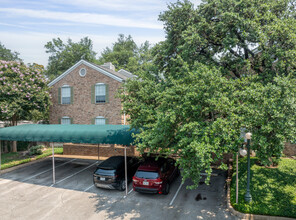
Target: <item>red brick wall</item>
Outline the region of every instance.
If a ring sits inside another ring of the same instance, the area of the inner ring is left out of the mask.
[[[99,145],[99,149],[98,150],[98,145],[92,144],[74,144],[66,143],[68,144],[64,144],[64,149],[63,154],[66,155],[70,155],[91,156],[98,156],[102,157],[119,156],[123,156],[124,154],[124,147],[120,145],[102,144]],[[127,156],[139,156],[139,152],[136,151],[134,146],[130,146],[128,147],[127,148]]]
[[[124,147],[120,145],[100,144],[98,150],[98,145],[92,144],[76,144],[66,143],[68,144],[64,144],[64,149],[63,154],[66,155],[70,155],[91,156],[96,156],[105,157],[115,156],[120,155],[120,156],[124,155]],[[286,146],[284,150],[284,154],[287,156],[295,156],[296,154],[296,144],[292,144],[286,143]],[[141,154],[137,151],[135,146],[130,146],[132,147],[127,147],[127,155],[130,156],[138,156]],[[227,163],[229,159],[233,157],[233,155],[231,154],[224,154],[223,159],[223,163]],[[221,161],[216,163],[216,165],[219,165]]]
[[[53,104],[50,109],[50,124],[58,124],[61,117],[66,116],[73,118],[73,124],[91,124],[92,119],[98,116],[102,116],[108,119],[108,124],[123,124],[123,119],[121,113],[121,108],[122,108],[120,99],[114,97],[117,91],[121,86],[121,83],[83,64],[76,68],[66,76],[51,87],[52,102]],[[105,83],[109,85],[109,103],[91,104],[91,86],[97,83]],[[68,85],[73,87],[73,104],[66,105],[58,104],[58,89],[64,85]],[[79,70],[84,67],[87,71],[85,78],[79,75]]]

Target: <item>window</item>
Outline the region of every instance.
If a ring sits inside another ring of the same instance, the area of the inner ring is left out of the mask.
[[[95,85],[95,103],[105,103],[106,101],[106,85],[101,83],[99,83]]]
[[[63,86],[61,89],[61,104],[71,104],[71,87],[67,86]]]
[[[65,116],[61,118],[61,124],[65,125],[70,124],[71,124],[71,118],[66,116]]]
[[[95,125],[102,125],[106,124],[106,119],[104,117],[100,116],[99,116],[95,118]]]
[[[139,178],[150,179],[156,179],[160,176],[159,175],[157,172],[151,171],[146,171],[138,170],[135,175],[135,176]]]
[[[91,86],[91,103],[94,104],[102,104],[109,103],[109,85],[104,83],[97,83]]]
[[[79,74],[82,78],[83,77],[86,75],[86,69],[85,68],[81,68],[79,72]]]

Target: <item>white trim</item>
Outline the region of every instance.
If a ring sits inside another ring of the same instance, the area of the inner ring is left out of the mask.
[[[84,60],[81,60],[67,70],[62,74],[49,83],[48,86],[52,86],[56,83],[58,82],[66,76],[76,68],[80,65],[83,64],[98,71],[103,74],[120,82],[121,82],[125,81],[123,79],[112,74],[103,69],[88,62]]]

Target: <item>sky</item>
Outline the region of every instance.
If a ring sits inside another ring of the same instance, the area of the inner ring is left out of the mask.
[[[20,53],[20,58],[26,63],[37,63],[46,66],[48,61],[48,55],[45,51],[44,45],[53,39],[59,37],[65,42],[70,37],[74,42],[78,42],[82,38],[88,36],[93,42],[93,50],[99,54],[107,47],[111,47],[113,43],[117,40],[118,34],[131,35],[135,42],[139,45],[147,40],[153,45],[165,39],[165,35],[162,22],[158,21],[159,14],[167,9],[167,4],[176,2],[178,0],[0,0],[0,42],[7,48]],[[200,4],[200,0],[191,0],[196,5]]]

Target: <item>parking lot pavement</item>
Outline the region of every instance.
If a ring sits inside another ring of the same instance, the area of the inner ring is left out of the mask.
[[[225,172],[217,170],[214,172],[218,175],[211,177],[210,185],[206,185],[204,182],[204,178],[201,180],[198,188],[194,190],[187,190],[185,186],[192,185],[192,181],[187,180],[181,188],[177,197],[172,206],[175,209],[179,210],[178,215],[179,213],[180,219],[186,212],[185,216],[187,215],[192,216],[193,209],[195,218],[202,219],[234,219],[226,209],[226,190],[224,189],[225,183]]]
[[[224,183],[226,177],[221,173],[216,177],[212,177],[209,187],[201,182],[199,188],[195,190],[187,190],[185,186],[190,185],[190,181],[186,181],[182,186],[180,177],[171,185],[171,189],[169,195],[153,195],[141,194],[130,190],[132,187],[130,182],[129,187],[129,194],[125,199],[125,192],[115,190],[99,189],[93,186],[92,174],[96,166],[96,161],[91,160],[87,160],[63,158],[56,160],[56,184],[52,186],[52,168],[51,159],[46,160],[0,175],[0,212],[1,220],[20,219],[88,219],[196,219],[235,219],[226,210]]]

